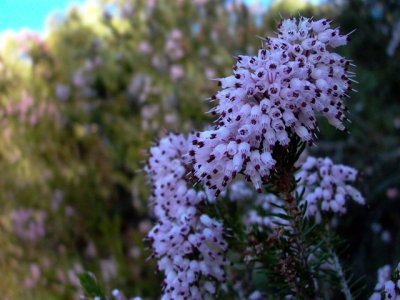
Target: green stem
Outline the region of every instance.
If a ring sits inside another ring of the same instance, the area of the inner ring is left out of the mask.
[[[336,274],[340,281],[341,290],[344,295],[346,300],[351,300],[353,299],[350,288],[347,281],[345,273],[340,262],[340,260],[333,247],[331,241],[330,235],[328,233],[327,241],[327,245],[329,253],[332,259]]]
[[[293,231],[293,239],[294,245],[298,254],[298,260],[301,268],[307,277],[306,279],[308,287],[306,286],[297,286],[297,290],[298,289],[302,295],[303,299],[315,299],[316,292],[315,291],[315,287],[311,272],[308,263],[308,254],[304,245],[301,239],[301,225],[302,215],[292,194],[289,191],[284,197],[287,208],[288,215],[290,218],[291,228]]]

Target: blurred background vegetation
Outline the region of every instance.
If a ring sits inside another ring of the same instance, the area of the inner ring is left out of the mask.
[[[363,171],[360,186],[369,203],[365,208],[354,206],[338,223],[338,230],[348,243],[342,255],[355,276],[361,278],[366,287],[364,298],[372,292],[376,279],[376,269],[385,264],[395,264],[400,258],[400,6],[397,0],[371,0],[331,1],[315,4],[292,0],[272,2],[266,10],[242,1],[205,0],[103,0],[69,8],[63,15],[51,18],[45,34],[26,30],[2,34],[0,50],[0,195],[0,272],[3,276],[0,285],[1,299],[77,299],[81,293],[77,274],[84,270],[91,270],[108,289],[119,288],[129,295],[141,295],[155,300],[160,293],[160,279],[155,273],[154,263],[145,259],[150,255],[143,240],[153,221],[148,209],[146,181],[141,169],[146,158],[146,150],[156,139],[169,130],[189,131],[202,128],[208,117],[205,113],[211,105],[205,100],[216,91],[216,83],[208,79],[229,75],[233,62],[232,55],[256,53],[261,41],[257,37],[272,33],[280,17],[301,14],[306,16],[329,17],[346,32],[356,29],[350,45],[340,50],[357,65],[358,93],[354,93],[349,103],[351,123],[349,135],[337,131],[322,121],[319,146],[309,150],[314,154],[331,156],[337,162],[353,165]]]

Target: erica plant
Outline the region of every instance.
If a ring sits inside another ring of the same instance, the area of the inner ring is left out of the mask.
[[[339,215],[346,213],[349,199],[364,205],[364,198],[353,185],[357,179],[357,171],[351,167],[337,164],[328,158],[307,157],[306,146],[317,143],[318,124],[317,117],[324,117],[332,125],[342,131],[346,131],[347,111],[346,101],[352,89],[351,61],[334,52],[335,48],[346,44],[350,38],[331,26],[331,21],[301,17],[283,20],[279,23],[277,36],[264,38],[262,47],[255,56],[239,55],[231,76],[217,79],[220,89],[211,99],[217,105],[210,111],[215,117],[214,124],[203,131],[190,133],[187,137],[181,134],[168,134],[150,149],[150,157],[145,169],[152,185],[151,205],[157,222],[148,235],[159,269],[163,274],[162,300],[195,299],[336,299],[341,296],[351,300],[357,292],[336,254],[337,242],[333,227]]]

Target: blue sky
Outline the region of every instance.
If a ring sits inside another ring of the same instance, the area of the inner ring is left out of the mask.
[[[64,11],[69,4],[74,3],[82,3],[86,0],[0,0],[0,31],[10,29],[17,30],[23,28],[28,28],[39,31],[43,31],[47,16],[55,11]],[[260,4],[264,7],[268,6],[273,0],[242,0],[246,3],[250,3],[255,2]],[[318,2],[321,0],[311,0],[311,2]]]
[[[262,6],[266,6],[270,4],[273,1],[271,0],[243,0],[244,3],[246,3],[250,4],[254,2],[256,2],[262,5]]]
[[[54,11],[63,11],[71,3],[83,3],[85,0],[0,0],[0,31],[8,29],[17,30],[23,28],[29,28],[34,30],[41,31],[44,29],[47,16]],[[256,2],[260,2],[265,5],[271,2],[271,0],[256,0]],[[242,0],[245,2],[250,3],[255,0]]]
[[[40,31],[44,29],[46,18],[52,11],[62,11],[67,7],[69,3],[83,3],[83,0],[7,0],[0,0],[0,31],[11,29],[17,30],[23,28],[29,28]]]

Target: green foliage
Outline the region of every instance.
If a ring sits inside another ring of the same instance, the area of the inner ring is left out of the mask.
[[[100,299],[105,299],[104,293],[98,284],[98,283],[95,277],[92,273],[88,272],[84,272],[79,274],[79,277],[80,283],[84,291],[84,296],[87,297],[100,297]]]

